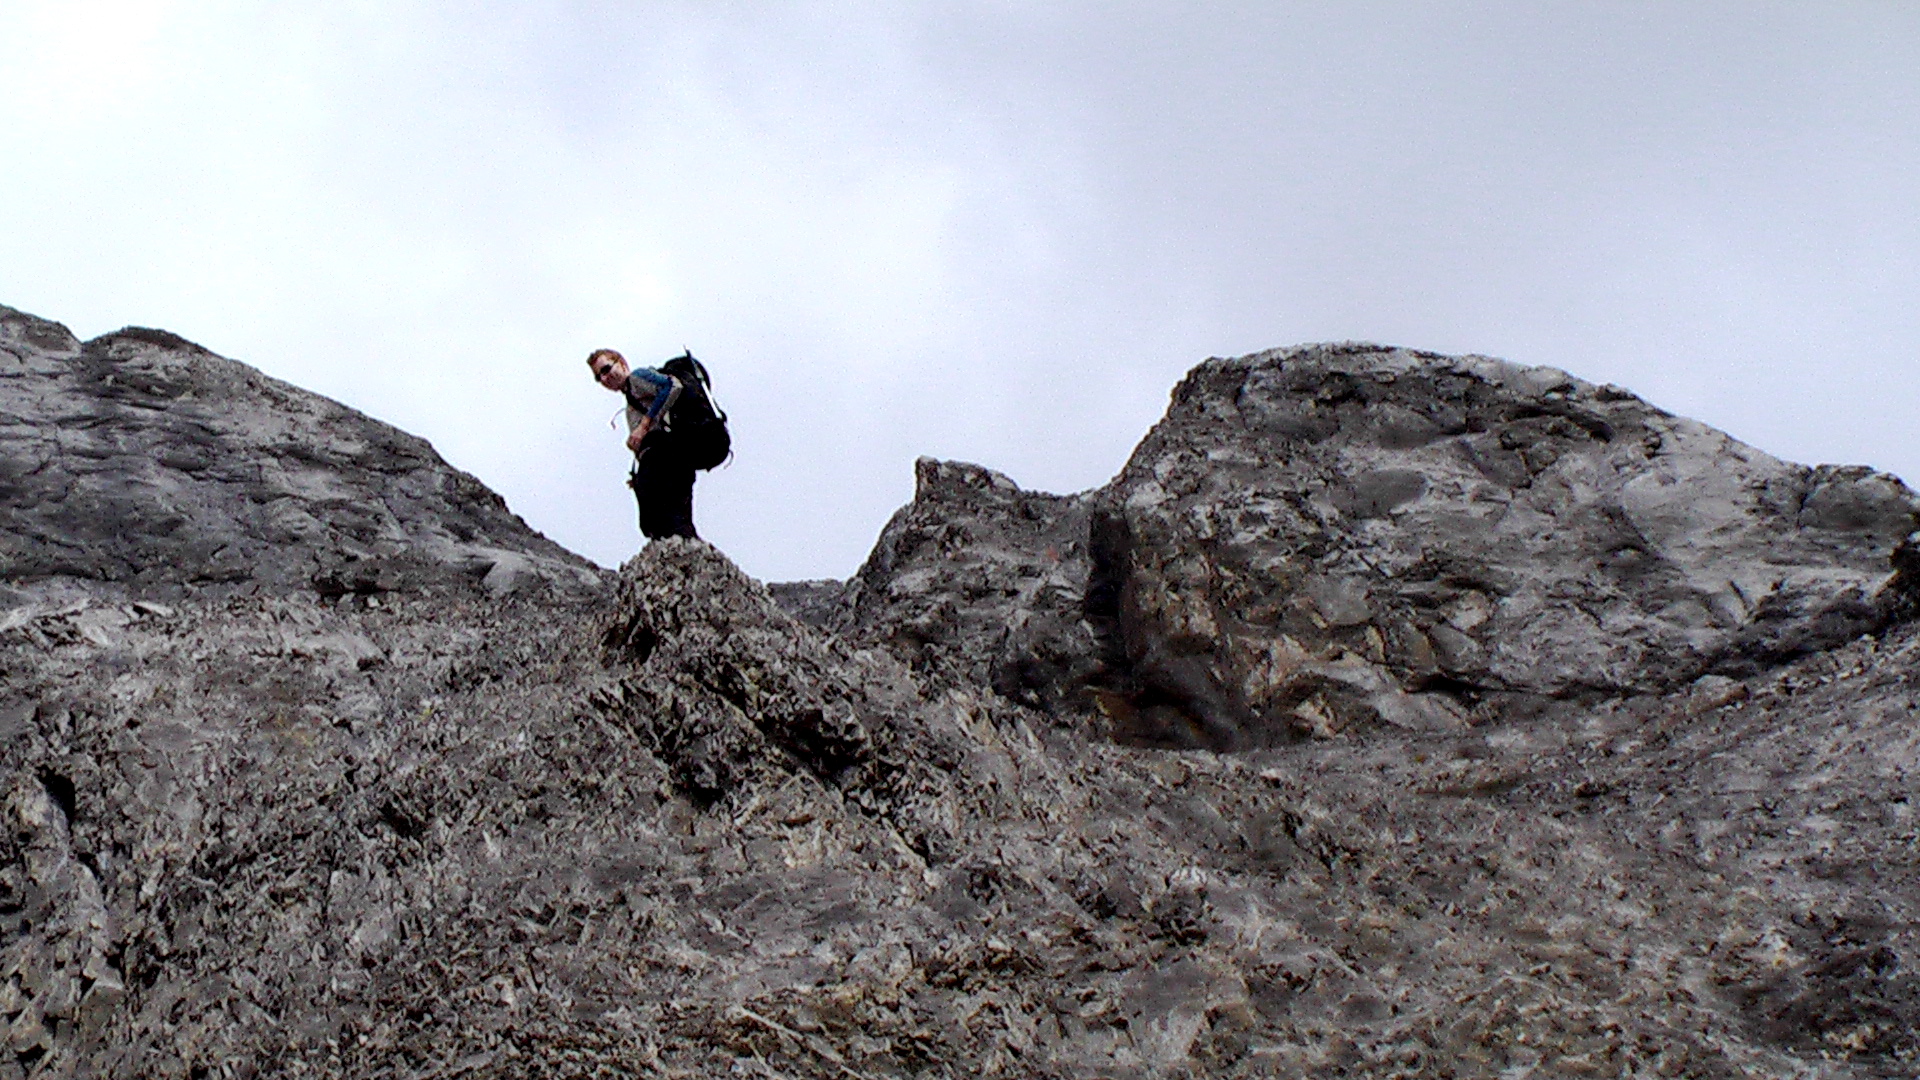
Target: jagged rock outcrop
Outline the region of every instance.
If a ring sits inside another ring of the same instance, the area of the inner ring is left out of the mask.
[[[1353,515],[1257,509],[1316,478],[1352,484],[1375,442],[1263,443],[1240,427],[1204,428],[1212,376],[1260,369],[1252,359],[1204,365],[1114,488],[1078,497],[1027,494],[988,470],[923,461],[919,489],[853,583],[764,587],[697,540],[654,543],[594,592],[552,583],[493,595],[448,561],[392,592],[320,590],[294,572],[241,587],[196,572],[203,550],[182,543],[171,576],[7,576],[0,625],[0,1078],[783,1076],[1176,1077],[1897,1076],[1920,1067],[1914,705],[1920,632],[1898,620],[1906,586],[1877,595],[1901,490],[1875,476],[1747,464],[1808,486],[1779,551],[1808,555],[1818,575],[1778,566],[1794,603],[1687,641],[1695,666],[1572,694],[1534,670],[1544,708],[1472,707],[1461,725],[1362,722],[1236,752],[1152,750],[1110,739],[1201,739],[1195,695],[1224,694],[1237,634],[1341,646],[1413,699],[1419,669],[1342,637],[1416,606],[1391,570],[1450,539],[1443,502],[1408,501],[1393,520]],[[1323,622],[1259,623],[1197,585],[1252,589],[1251,561],[1306,522],[1350,545],[1293,551],[1300,591]],[[1365,591],[1371,624],[1338,620],[1312,583],[1358,563],[1357,520],[1385,550]],[[1175,685],[1126,635],[1162,634],[1196,597],[1224,631],[1175,639],[1200,683]],[[1245,499],[1205,480],[1206,451],[1228,448],[1349,463],[1331,474],[1239,464]],[[409,538],[451,534],[462,508],[422,500],[395,512]],[[1517,580],[1514,628],[1532,587],[1577,591],[1602,571],[1581,564]],[[57,501],[13,507],[6,540],[56,533]],[[1550,468],[1515,500],[1582,522],[1581,501],[1552,502]],[[1194,572],[1158,542],[1213,521]],[[1756,516],[1692,542],[1739,546]],[[1572,551],[1524,532],[1501,551]],[[295,491],[290,505],[325,521],[332,505]],[[1086,685],[1107,703],[1103,729],[1076,695]],[[1655,643],[1677,617],[1655,611],[1639,630]],[[1869,509],[1839,524],[1825,514],[1845,496]],[[1446,364],[1373,352],[1368,363]]]
[[[1164,754],[1051,735],[1035,714],[992,696],[928,687],[883,651],[854,652],[799,625],[708,547],[672,541],[626,568],[619,601],[557,621],[552,607],[403,595],[380,606],[301,595],[47,613],[6,630],[8,830],[0,841],[8,1074],[185,1076],[217,1068],[343,1076],[405,1075],[453,1065],[479,1076],[583,1076],[611,1067],[711,1076],[757,1059],[792,1077],[972,1071],[1011,1076],[1263,1075],[1293,1069],[1367,1075],[1491,1076],[1528,1065],[1562,1073],[1794,1076],[1807,1060],[1912,1061],[1914,820],[1896,794],[1911,784],[1911,636],[1674,701],[1649,715],[1594,715],[1586,727],[1315,744],[1261,755]],[[1862,740],[1889,747],[1909,749],[1832,781]],[[1803,724],[1817,713],[1825,733],[1805,754]],[[1781,829],[1781,821],[1831,822],[1822,832]]]
[[[887,523],[868,559],[838,598],[838,610],[828,609],[828,594],[817,585],[805,602],[820,625],[882,643],[916,667],[965,684],[990,686],[1013,700],[1050,712],[1069,714],[1080,701],[1079,689],[1099,671],[1101,644],[1082,614],[1091,565],[1087,541],[1093,498],[1023,491],[1006,476],[977,466],[922,458],[916,464],[916,497]],[[785,593],[782,601],[800,603]]]
[[[1034,495],[966,466],[922,463],[917,501],[898,516],[854,584],[848,625],[872,638],[916,636],[913,646],[1025,676],[1033,702],[1071,702],[1078,686],[1090,686],[1124,733],[1153,742],[1232,749],[1370,724],[1439,731],[1679,687],[1705,674],[1746,675],[1885,627],[1906,593],[1888,589],[1894,550],[1915,527],[1920,500],[1896,478],[1867,469],[1792,466],[1612,387],[1594,386],[1555,370],[1365,346],[1321,346],[1204,363],[1178,386],[1171,409],[1110,486],[1075,498]]]
[[[312,589],[335,595],[478,585],[496,594],[543,583],[578,590],[595,586],[593,567],[532,531],[478,480],[447,465],[425,441],[162,331],[130,328],[81,344],[62,326],[0,306],[0,577],[14,587],[70,581],[111,582],[148,596],[172,586],[217,584],[237,589]]]

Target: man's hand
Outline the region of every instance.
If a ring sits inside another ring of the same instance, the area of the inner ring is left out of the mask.
[[[642,442],[653,426],[653,419],[649,417],[641,420],[640,424],[631,431],[626,443],[629,450],[637,453],[640,449]]]

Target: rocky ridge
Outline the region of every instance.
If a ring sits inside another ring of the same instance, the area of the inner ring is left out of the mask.
[[[446,464],[425,441],[162,331],[131,327],[81,344],[61,325],[0,306],[0,575],[16,592],[35,583],[76,581],[115,586],[123,595],[178,595],[185,586],[312,588],[336,595],[476,584],[497,595],[540,582],[577,590],[594,589],[599,576],[589,564],[528,529],[488,487]]]
[[[33,480],[4,489],[7,606],[1,617],[0,1078],[74,1076],[1370,1076],[1904,1077],[1920,1062],[1915,879],[1915,637],[1902,576],[1913,498],[1889,476],[1786,465],[1618,393],[1532,369],[1370,348],[1322,347],[1202,364],[1113,486],[1074,497],[1030,493],[977,466],[922,461],[918,489],[852,582],[764,587],[700,542],[654,543],[604,585],[483,499],[432,501],[430,457],[400,486],[343,457],[321,491],[353,490],[394,517],[382,549],[331,528],[332,502],[282,498],[318,521],[244,579],[202,574],[185,542],[162,574],[34,555],[72,511]],[[191,366],[201,354],[180,343],[72,347],[42,323],[13,320],[6,350],[41,382],[0,384],[64,400],[105,379],[58,365]],[[163,436],[165,405],[99,420],[95,446]],[[535,570],[494,589],[460,544],[521,554]],[[124,552],[259,524],[244,516],[126,537]],[[234,406],[232,451],[281,421],[268,401]],[[178,479],[193,507],[222,507],[244,476]],[[336,589],[326,566],[393,565],[383,588]]]
[[[1899,479],[1869,469],[1793,466],[1630,395],[1549,369],[1359,345],[1282,350],[1200,365],[1175,390],[1171,408],[1108,487],[1070,498],[1027,493],[986,469],[922,461],[916,501],[897,515],[849,589],[836,625],[914,656],[936,657],[1033,704],[1081,701],[1090,687],[1121,727],[1155,744],[1237,749],[1368,726],[1447,731],[1676,689],[1704,675],[1744,676],[1886,627],[1907,594],[1889,559],[1914,529],[1919,500]]]

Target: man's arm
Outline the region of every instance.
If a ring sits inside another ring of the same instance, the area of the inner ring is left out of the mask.
[[[671,400],[677,384],[674,379],[653,369],[643,367],[631,369],[626,389],[628,400],[635,403],[645,399],[647,390],[652,390],[653,396],[640,423],[633,428],[627,439],[628,450],[638,453],[641,444]]]
[[[655,421],[665,408],[675,384],[673,378],[650,368],[640,367],[632,369],[628,379],[627,390],[629,398],[637,402],[645,399],[649,390],[654,395],[646,410],[647,421]]]

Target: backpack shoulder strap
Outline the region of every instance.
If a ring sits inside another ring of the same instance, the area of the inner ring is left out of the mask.
[[[659,414],[666,428],[671,429],[675,406],[678,402],[684,388],[684,383],[677,376],[668,375],[671,385],[667,393],[667,398]]]

